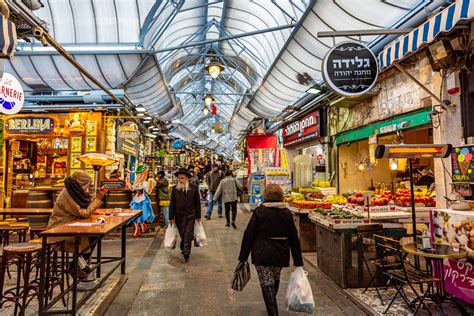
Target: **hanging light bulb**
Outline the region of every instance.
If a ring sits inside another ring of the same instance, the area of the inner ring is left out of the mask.
[[[203,113],[206,117],[209,113],[209,110],[207,106],[205,106],[203,110]]]
[[[212,135],[213,134],[217,131],[213,128],[211,130]]]
[[[206,71],[208,71],[212,78],[216,79],[225,68],[226,67],[223,67],[217,59],[213,59],[205,67]]]
[[[360,162],[359,167],[358,165],[358,170],[362,172],[363,170],[364,172],[365,167],[363,163],[364,162]]]
[[[391,159],[390,162],[390,168],[393,172],[394,171],[398,169],[398,163],[396,159]]]
[[[208,94],[206,94],[203,99],[204,103],[208,106],[210,106],[214,101],[214,97],[212,95]]]

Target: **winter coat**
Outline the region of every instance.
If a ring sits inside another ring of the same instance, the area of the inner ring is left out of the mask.
[[[221,196],[222,194],[222,202],[225,203],[234,202],[238,200],[238,189],[242,190],[242,186],[232,175],[228,175],[230,176],[225,177],[220,183],[214,195],[214,201],[217,202]]]
[[[164,177],[157,181],[156,187],[158,194],[158,199],[161,201],[168,200],[170,199],[169,194],[169,184],[168,180]]]
[[[175,218],[175,216],[182,216],[192,214],[194,214],[197,219],[201,219],[201,203],[199,190],[197,186],[190,183],[187,192],[184,192],[173,187],[171,194],[170,204],[169,211],[169,218],[170,220]]]
[[[242,243],[239,257],[239,261],[246,262],[251,252],[252,263],[256,265],[267,266],[288,267],[290,258],[290,248],[293,259],[294,266],[303,266],[303,262],[300,243],[291,212],[286,207],[284,203],[264,203],[254,210],[252,217],[245,231]]]
[[[219,185],[224,176],[222,171],[218,170],[219,171],[210,171],[206,176],[206,180],[208,187],[209,191],[214,194],[216,192]]]
[[[93,199],[87,208],[81,208],[69,194],[66,188],[64,188],[59,195],[55,203],[54,208],[47,227],[49,229],[81,219],[88,218],[99,208],[102,200],[97,197]],[[74,237],[69,237],[67,238],[60,238],[61,240],[65,240],[65,248],[67,252],[74,252]],[[85,237],[81,237],[80,247],[80,251],[84,251],[89,245],[89,238]]]

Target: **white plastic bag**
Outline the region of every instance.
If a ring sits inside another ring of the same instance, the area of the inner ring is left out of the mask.
[[[176,248],[177,240],[178,236],[178,232],[176,227],[174,224],[170,224],[166,230],[165,234],[164,245],[168,250],[172,250]]]
[[[315,304],[310,284],[307,278],[307,272],[301,267],[297,267],[290,277],[288,284],[285,300],[286,306],[288,311],[303,312],[311,314],[313,313],[315,308]]]
[[[207,246],[208,244],[207,237],[205,233],[204,229],[201,222],[196,222],[194,229],[194,236],[195,246],[198,247]]]

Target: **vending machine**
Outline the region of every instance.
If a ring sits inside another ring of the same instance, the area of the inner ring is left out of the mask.
[[[258,205],[264,201],[263,197],[263,193],[265,186],[265,174],[263,173],[253,173],[250,175],[249,198],[249,206],[251,210],[254,210]]]

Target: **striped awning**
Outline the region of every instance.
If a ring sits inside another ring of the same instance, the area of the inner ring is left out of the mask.
[[[434,16],[414,30],[400,38],[385,48],[378,56],[380,71],[387,67],[388,67],[398,60],[400,60],[409,54],[415,52],[424,44],[430,43],[440,34],[444,32],[448,32],[453,29],[456,24],[462,20],[474,19],[474,0],[458,0]]]

